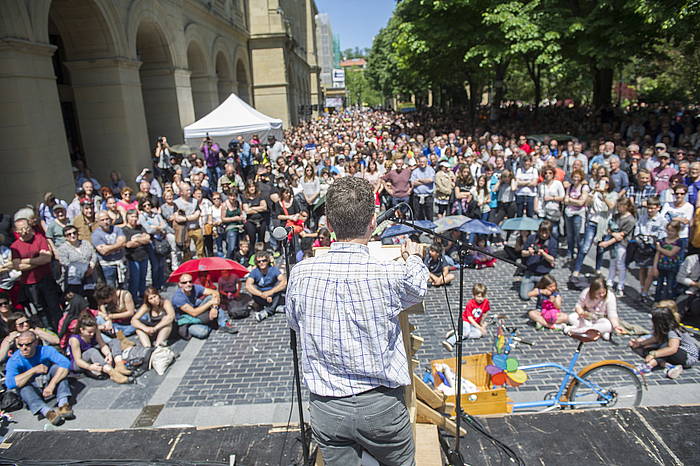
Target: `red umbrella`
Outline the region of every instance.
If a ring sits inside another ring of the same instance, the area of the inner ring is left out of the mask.
[[[217,282],[220,276],[222,271],[229,271],[230,273],[239,277],[243,277],[249,273],[248,269],[242,265],[232,260],[218,257],[207,257],[203,258],[190,260],[184,263],[179,267],[169,276],[168,281],[175,283],[179,281],[179,277],[184,274],[190,274],[196,279],[200,272],[208,272],[209,278],[212,282]]]

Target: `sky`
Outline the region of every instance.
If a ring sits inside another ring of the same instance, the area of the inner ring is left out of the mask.
[[[391,15],[395,5],[395,0],[316,0],[317,10],[321,13],[326,13],[330,15],[333,34],[339,37],[341,50],[358,47],[363,48],[371,48],[373,39],[380,29],[386,25]]]

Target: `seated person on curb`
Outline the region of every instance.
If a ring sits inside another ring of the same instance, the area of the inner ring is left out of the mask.
[[[220,299],[219,291],[194,284],[192,275],[184,274],[179,277],[178,290],[173,294],[172,303],[174,308],[180,336],[186,339],[193,337],[200,339],[207,338],[212,329],[211,325],[216,321],[220,331],[232,334],[238,333],[229,319],[225,310],[219,308]]]
[[[520,286],[519,294],[521,299],[525,301],[530,301],[529,291],[530,293],[542,276],[550,273],[555,266],[558,249],[557,241],[551,235],[552,223],[545,219],[540,224],[537,232],[529,236],[525,244],[521,253],[523,258],[522,262],[526,267]]]
[[[100,331],[107,336],[106,341],[117,336],[118,331],[122,331],[124,336],[130,336],[135,334],[136,330],[131,324],[131,319],[136,311],[134,302],[131,294],[128,290],[117,289],[105,284],[99,284],[95,291],[95,298],[98,302],[99,308],[97,319]]]
[[[91,376],[100,377],[102,373],[107,374],[114,383],[122,384],[130,382],[128,376],[132,372],[126,368],[125,363],[121,356],[121,343],[117,338],[105,343],[98,329],[96,319],[88,312],[84,312],[78,320],[77,333],[69,337],[67,353],[71,362],[71,370],[75,372],[83,372]]]
[[[141,343],[145,347],[158,346],[167,346],[167,340],[171,333],[173,323],[175,320],[175,312],[172,304],[170,300],[164,299],[156,289],[152,287],[147,287],[144,293],[144,303],[137,312],[131,319],[131,325],[136,328],[136,332]]]
[[[7,364],[5,384],[8,389],[15,389],[19,391],[20,396],[33,414],[41,414],[54,425],[61,425],[65,419],[75,419],[69,401],[71,394],[70,386],[66,377],[69,371],[70,363],[68,359],[51,346],[41,346],[36,335],[30,331],[23,331],[16,340],[19,350],[13,354]],[[58,410],[50,408],[45,401],[55,395],[58,403]]]
[[[429,278],[428,283],[433,286],[449,285],[455,278],[455,274],[450,273],[448,264],[445,259],[442,246],[436,243],[432,243],[428,249],[428,254],[424,260],[424,262],[428,268],[429,272]]]
[[[665,373],[668,378],[675,379],[683,372],[684,367],[688,368],[698,363],[698,348],[689,333],[680,327],[678,314],[675,301],[669,300],[664,300],[657,303],[652,313],[653,334],[645,339],[633,339],[629,341],[629,346],[638,354],[644,358],[644,363],[638,364],[637,369],[644,374],[648,374],[657,366],[665,369]]]
[[[272,258],[269,252],[265,251],[256,252],[255,259],[256,267],[248,275],[246,281],[246,289],[254,299],[250,306],[256,311],[255,318],[259,322],[275,313],[287,284],[286,278],[276,266],[270,265]]]

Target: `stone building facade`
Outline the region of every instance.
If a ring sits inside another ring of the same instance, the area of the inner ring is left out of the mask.
[[[291,123],[298,121],[294,108],[311,102],[316,61],[313,35],[306,32],[316,12],[313,0],[274,1],[264,0],[3,0],[0,4],[0,200],[0,212],[11,212],[22,203],[39,201],[44,191],[51,191],[69,201],[75,189],[71,165],[83,159],[97,180],[107,181],[112,170],[118,171],[130,186],[136,174],[149,164],[156,137],[167,136],[171,144],[181,142],[184,127],[212,110],[232,92],[265,113]],[[285,53],[275,59],[257,60],[254,52],[260,48],[257,24],[262,24],[260,7],[265,3],[268,24],[276,24],[286,16],[294,26],[290,29],[269,28],[272,35],[285,31],[286,42],[279,39]],[[275,101],[254,80],[259,76],[279,76],[285,90]]]

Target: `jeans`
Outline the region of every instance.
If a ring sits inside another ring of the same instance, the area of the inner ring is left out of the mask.
[[[214,191],[216,186],[217,186],[219,175],[220,177],[220,169],[217,165],[213,167],[207,167],[207,174],[209,178],[209,186],[213,187],[212,188],[212,191]]]
[[[406,466],[415,465],[415,447],[409,415],[404,402],[403,387],[393,388],[379,387],[379,388],[355,395],[339,398],[321,396],[311,393],[309,403],[311,428],[314,438],[322,451],[325,464],[329,466],[360,466],[362,454],[366,451],[385,466]]]
[[[113,334],[116,335],[118,331],[122,331],[125,336],[130,336],[136,334],[136,328],[129,324],[124,324],[113,322],[112,323]],[[114,337],[108,335],[103,331],[101,335],[105,343],[109,343]],[[98,315],[96,318],[97,325],[101,325],[106,322],[104,318]]]
[[[571,259],[576,259],[575,251],[580,251],[581,247],[581,236],[580,231],[583,217],[579,215],[565,216],[566,234],[567,238],[568,254]]]
[[[679,254],[680,259],[681,263],[682,263],[686,256],[688,248],[689,240],[687,237],[685,238],[680,238],[680,246],[681,246]]]
[[[232,259],[237,247],[238,241],[238,231],[234,229],[226,231],[226,258]]]
[[[40,281],[34,284],[28,285],[24,285],[24,291],[25,295],[36,308],[37,312],[42,319],[46,319],[50,327],[55,330],[58,330],[58,324],[62,314],[61,306],[60,302],[61,298],[61,291],[55,281],[51,276],[46,276]]]
[[[22,400],[27,404],[28,408],[32,414],[37,414],[44,408],[48,408],[43,398],[42,391],[46,384],[52,379],[59,367],[58,365],[53,364],[47,373],[48,377],[40,377],[35,376],[32,380],[23,387],[19,389],[19,393]],[[71,397],[71,392],[68,380],[69,379],[65,378],[58,383],[55,391],[57,400],[61,403],[65,403]],[[45,379],[45,384],[40,382]]]
[[[161,255],[157,254],[152,246],[149,246],[148,251],[149,255],[149,259],[151,266],[151,279],[153,287],[159,290],[163,287],[165,280],[165,271],[166,257]]]
[[[272,313],[274,313],[279,305],[282,295],[281,291],[272,296],[272,302],[270,303],[258,296],[253,296],[253,301],[263,310],[267,309]]]
[[[105,281],[110,287],[116,288],[119,286],[118,279],[118,275],[117,266],[101,266]]]
[[[533,290],[536,285],[542,277],[542,275],[534,274],[530,272],[526,272],[522,279],[520,284],[519,295],[522,300],[527,301],[531,300],[527,293]]]
[[[535,197],[533,196],[516,195],[516,217],[522,217],[526,212],[526,216],[530,217],[534,217],[534,201]]]
[[[593,244],[597,230],[597,223],[587,222],[583,240],[577,256],[574,268],[574,272],[580,272],[586,256]],[[596,246],[595,271],[599,270],[602,265],[603,254],[604,250],[601,248]]]
[[[655,295],[655,301],[668,300],[672,300],[676,298],[678,294],[677,290],[678,286],[676,278],[679,269],[675,268],[670,270],[665,270],[659,269],[658,272],[657,283]]]
[[[432,194],[427,195],[423,195],[423,203],[420,202],[421,197],[417,194],[413,194],[413,199],[412,206],[415,220],[427,220],[432,221],[434,213],[433,212],[433,207],[434,199]]]
[[[201,324],[193,324],[187,326],[187,332],[191,338],[192,337],[199,339],[203,339],[207,338],[213,328],[207,324],[203,323]],[[219,327],[225,327],[228,321],[228,317],[227,313],[223,309],[219,309],[217,316],[217,323]],[[204,312],[208,314],[208,310]]]
[[[131,294],[134,301],[140,301],[143,297],[146,286],[146,278],[148,266],[148,260],[147,258],[140,261],[135,261],[129,260],[127,261],[129,272],[129,280],[128,289]]]
[[[408,196],[406,197],[391,197],[390,200],[390,208],[395,206],[403,202],[408,202],[410,198]]]

